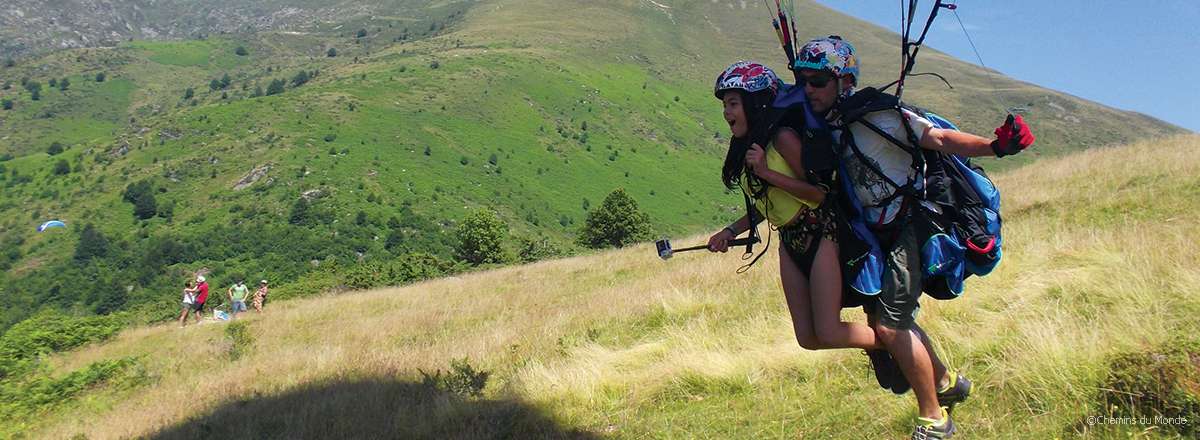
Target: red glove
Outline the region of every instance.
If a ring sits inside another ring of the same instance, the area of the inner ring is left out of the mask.
[[[1031,132],[1028,126],[1020,115],[1015,115],[1009,114],[1004,125],[996,128],[994,132],[997,137],[991,144],[991,148],[997,157],[1001,157],[1018,153],[1033,144],[1036,138]]]

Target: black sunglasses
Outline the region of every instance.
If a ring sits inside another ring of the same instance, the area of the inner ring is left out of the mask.
[[[799,75],[798,78],[800,85],[808,84],[815,88],[824,88],[835,79],[833,75],[829,74],[823,74],[810,77]]]

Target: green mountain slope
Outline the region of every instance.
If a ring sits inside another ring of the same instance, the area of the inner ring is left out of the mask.
[[[205,35],[204,39],[119,42],[115,47],[73,49],[20,58],[14,67],[0,68],[1,98],[14,100],[13,110],[0,110],[0,153],[5,155],[0,208],[3,327],[43,307],[102,312],[140,306],[147,316],[166,317],[174,308],[170,295],[193,270],[209,268],[218,286],[237,276],[268,278],[302,295],[337,285],[328,275],[363,262],[389,261],[420,251],[451,260],[454,226],[470,209],[495,208],[518,237],[544,237],[563,245],[570,243],[586,215],[613,189],[623,187],[642,205],[660,235],[704,231],[736,217],[741,200],[726,193],[716,179],[728,132],[709,90],[714,74],[734,60],[756,57],[784,71],[761,5],[754,2],[668,1],[497,1],[368,3],[364,8],[313,7],[307,2],[277,2],[270,5],[339,12],[301,27],[263,26],[259,32],[221,34],[223,23],[170,24],[181,31],[158,35]],[[922,53],[921,69],[942,72],[956,87],[951,91],[924,79],[913,81],[906,97],[959,122],[967,130],[987,134],[1012,104],[1027,107],[1039,142],[1034,150],[1006,163],[1015,164],[1082,148],[1180,132],[1175,126],[992,75],[928,49]],[[855,42],[864,56],[865,84],[890,82],[896,42],[893,34],[806,2],[798,11],[804,35],[838,33]],[[120,3],[111,3],[112,13],[168,26],[162,17],[187,16],[196,2]],[[110,242],[105,255],[76,259],[80,229],[89,222]],[[131,184],[141,184],[156,200],[149,219],[136,219]],[[69,222],[70,228],[37,235],[34,226],[54,217]],[[261,14],[235,1],[210,6],[252,18]],[[21,3],[30,16],[50,17],[53,5]],[[24,78],[43,84],[38,101],[22,83]],[[287,83],[282,93],[266,95],[273,81]],[[64,91],[48,84],[66,77],[71,85]],[[52,156],[45,152],[57,141],[66,151]]]

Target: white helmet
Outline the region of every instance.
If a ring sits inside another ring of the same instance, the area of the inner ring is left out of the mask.
[[[197,275],[196,280],[198,282],[205,282],[205,277],[202,275]]]

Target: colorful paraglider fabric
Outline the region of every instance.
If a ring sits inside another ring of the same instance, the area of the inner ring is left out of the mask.
[[[46,222],[42,224],[37,228],[38,232],[42,232],[50,228],[58,227],[60,228],[64,228],[67,226],[63,222],[56,220],[52,220]]]

